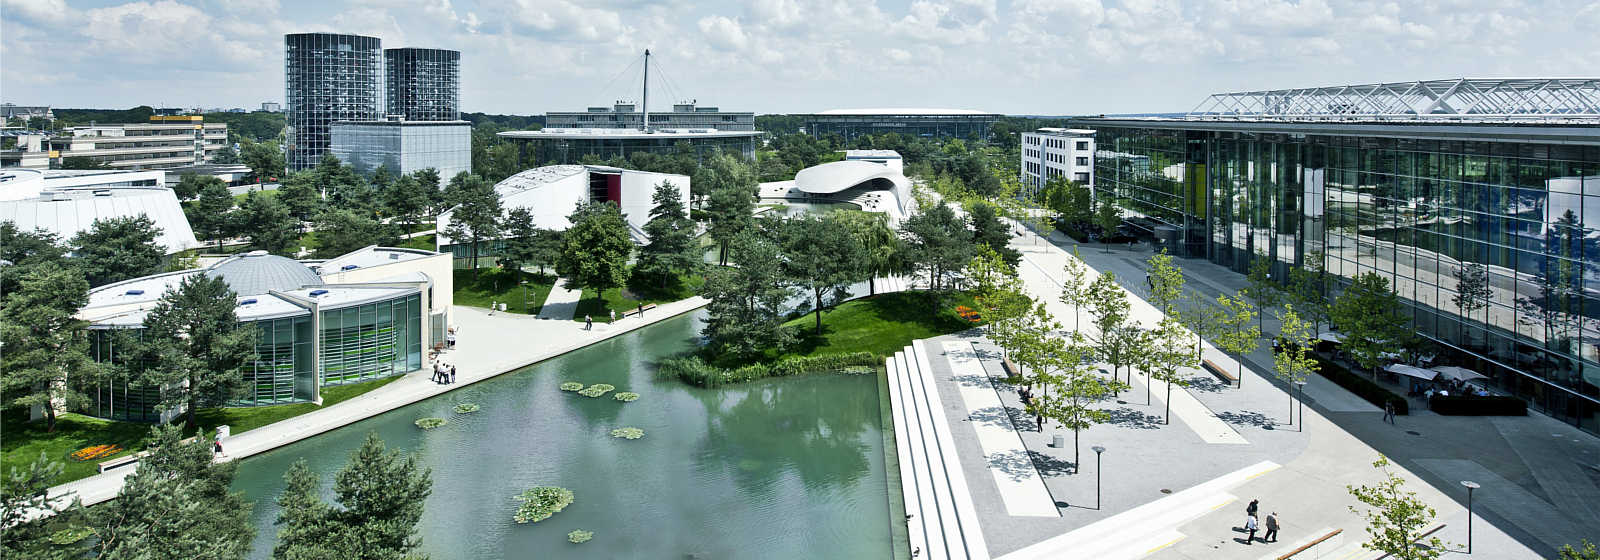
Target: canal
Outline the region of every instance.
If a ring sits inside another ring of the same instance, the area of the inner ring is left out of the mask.
[[[720,558],[757,559],[834,558],[870,559],[907,556],[899,488],[891,441],[885,441],[887,394],[880,375],[816,374],[708,390],[654,377],[654,364],[695,344],[704,313],[669,320],[529,367],[244,460],[235,487],[256,503],[253,518],[259,529],[254,558],[267,558],[276,539],[277,496],[284,490],[283,473],[300,457],[322,476],[325,496],[332,500],[332,478],[369,431],[376,431],[389,446],[417,456],[433,472],[433,491],[419,527],[423,552],[439,560],[459,558]],[[512,521],[516,494],[532,486],[562,486],[575,493],[575,503],[547,520],[520,525]],[[607,383],[642,396],[630,403],[560,391],[559,383]],[[420,417],[447,417],[449,424],[426,432],[413,424]],[[637,440],[612,438],[611,429],[639,427],[645,435]],[[467,401],[481,405],[481,412],[458,416],[449,409]],[[593,531],[593,541],[568,544],[568,531]]]

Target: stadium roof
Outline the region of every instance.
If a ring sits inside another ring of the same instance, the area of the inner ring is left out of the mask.
[[[912,108],[870,108],[866,109],[839,109],[822,111],[813,114],[820,116],[999,116],[999,114],[973,110],[950,109]]]

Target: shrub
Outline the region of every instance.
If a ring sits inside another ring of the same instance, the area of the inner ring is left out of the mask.
[[[1393,403],[1396,415],[1408,415],[1409,409],[1409,403],[1405,398],[1390,391],[1336,363],[1323,359],[1319,356],[1312,356],[1318,363],[1318,372],[1325,377],[1371,403],[1381,408],[1386,401]]]
[[[515,513],[514,518],[517,523],[537,522],[546,519],[559,512],[574,501],[574,494],[565,488],[549,486],[532,488],[513,497],[523,502]]]
[[[636,400],[639,398],[639,394],[634,392],[618,392],[613,397],[615,400],[625,402],[631,402]]]
[[[580,391],[579,394],[593,398],[597,398],[616,388],[609,384],[600,383],[592,385]]]
[[[644,434],[641,429],[633,427],[626,427],[613,430],[609,433],[614,437],[623,438],[631,440],[640,438]]]
[[[1443,396],[1435,395],[1430,399],[1429,408],[1439,415],[1496,415],[1527,416],[1527,401],[1517,397],[1507,396]]]
[[[415,424],[419,427],[425,429],[431,429],[439,427],[446,424],[447,420],[440,418],[423,418],[416,421]]]
[[[76,543],[85,539],[94,534],[93,528],[73,528],[56,532],[50,535],[49,540],[52,544],[59,545],[67,545]]]
[[[480,406],[473,403],[463,403],[456,405],[453,409],[453,411],[458,414],[467,414],[476,412],[480,410]]]
[[[571,382],[564,382],[559,385],[559,388],[564,391],[570,391],[574,392],[581,391],[584,387],[583,383]]]
[[[591,539],[594,533],[581,530],[574,530],[567,535],[570,543],[580,543],[585,542]]]
[[[817,356],[800,356],[787,358],[770,365],[757,363],[727,370],[711,366],[698,357],[671,358],[663,362],[657,374],[678,378],[689,384],[707,388],[715,388],[726,384],[752,381],[770,377],[789,376],[812,372],[833,370],[842,372],[849,367],[874,367],[882,362],[881,358],[869,352],[858,352],[846,354],[828,354]]]

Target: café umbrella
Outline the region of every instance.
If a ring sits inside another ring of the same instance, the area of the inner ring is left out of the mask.
[[[1486,379],[1488,376],[1464,368],[1453,366],[1443,366],[1432,368],[1432,371],[1437,372],[1449,378],[1464,381],[1470,381],[1476,379]]]
[[[1399,364],[1389,366],[1385,369],[1394,373],[1425,380],[1432,380],[1440,372]]]

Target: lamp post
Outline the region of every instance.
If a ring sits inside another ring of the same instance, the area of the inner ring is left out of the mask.
[[[1096,510],[1101,510],[1101,454],[1107,449],[1101,446],[1095,446],[1091,448],[1096,454],[1097,463],[1096,474]]]
[[[1471,481],[1461,481],[1460,484],[1468,489],[1468,516],[1467,526],[1468,534],[1467,553],[1471,555],[1472,549],[1472,518],[1473,514],[1472,499],[1473,490],[1480,488],[1480,485]]]
[[[1300,419],[1300,423],[1297,427],[1297,431],[1303,431],[1304,427],[1303,406],[1303,393],[1304,387],[1308,384],[1304,381],[1297,381],[1294,385],[1298,388],[1299,396],[1297,403],[1299,410],[1298,415]]]

